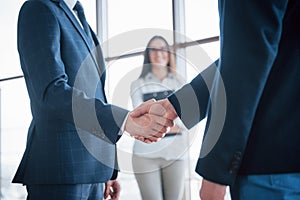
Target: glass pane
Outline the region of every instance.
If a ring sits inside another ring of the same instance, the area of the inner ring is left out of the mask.
[[[157,0],[146,1],[134,0],[125,1],[123,0],[108,0],[108,38],[111,38],[117,35],[126,33],[138,29],[163,29],[172,30],[172,0],[163,0],[165,1]],[[146,45],[149,38],[146,34],[143,42],[144,46]],[[112,48],[109,48],[109,56],[114,56],[115,54],[111,53]],[[152,35],[157,34],[156,31],[149,30]],[[118,45],[127,45],[124,41]],[[169,41],[173,41],[172,39]]]
[[[132,109],[132,106],[130,98],[130,86],[131,82],[137,79],[141,71],[141,69],[143,61],[143,56],[136,56],[134,57],[112,61],[107,64],[107,76],[110,78],[107,78],[106,86],[107,90],[106,92],[108,95],[108,100],[112,103],[121,106],[125,108]]]
[[[219,58],[219,42],[214,42],[210,43],[199,45],[188,47],[186,48],[187,68],[187,80],[189,81],[191,80],[213,62]]]
[[[125,1],[123,0],[108,0],[108,13],[109,35],[110,37],[121,33],[135,29],[146,28],[159,28],[172,30],[172,0],[163,0],[165,1],[157,0],[146,1],[134,0]]]
[[[19,59],[17,49],[17,25],[18,13],[20,8],[24,1],[20,0],[16,1],[0,1],[0,23],[3,28],[1,29],[0,46],[0,52],[1,50],[0,59],[0,79],[15,76],[22,74],[21,69],[19,66]]]
[[[197,40],[205,38],[219,35],[219,24],[218,5],[218,1],[206,0],[186,0],[185,12],[186,18],[186,33],[187,37],[193,40]]]
[[[20,184],[12,184],[11,182],[19,164],[21,160],[23,153],[25,149],[28,126],[29,126],[31,120],[31,116],[28,97],[26,88],[25,83],[23,78],[19,79],[13,80],[1,83],[0,109],[1,121],[1,167],[1,199],[5,200],[16,199],[26,199],[26,193],[25,188]]]
[[[0,57],[0,79],[15,76],[22,75],[21,69],[19,65],[19,59],[17,49],[17,25],[18,13],[24,1],[25,0],[19,0],[17,1],[0,1],[0,22],[2,27],[6,27],[1,30],[1,35],[0,40],[1,44],[0,48],[1,52]],[[84,7],[87,19],[94,31],[96,30],[96,12],[95,1],[85,0],[81,0]]]
[[[27,94],[23,78],[4,82],[0,82],[0,161],[0,192],[1,194],[0,199],[6,200],[15,199],[25,199],[26,195],[25,188],[19,184],[12,184],[11,182],[19,164],[26,145],[27,128],[31,119]],[[23,75],[19,63],[19,58],[17,48],[17,25],[18,13],[24,0],[19,0],[17,1],[0,1],[0,22],[3,28],[1,31],[0,44],[1,42],[0,51],[0,79]]]

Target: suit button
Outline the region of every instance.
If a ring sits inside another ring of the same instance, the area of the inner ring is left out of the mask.
[[[232,163],[230,169],[229,168],[229,173],[232,173],[230,174],[235,173],[236,173],[239,168],[239,164],[235,163]]]
[[[234,153],[231,164],[229,169],[229,173],[236,173],[239,169],[240,164],[242,159],[242,152],[238,151]]]
[[[234,157],[235,160],[240,161],[242,157],[242,153],[240,151],[236,151],[238,152],[235,152]]]

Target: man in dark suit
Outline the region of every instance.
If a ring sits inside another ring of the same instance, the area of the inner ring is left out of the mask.
[[[24,75],[31,104],[32,116],[33,118],[29,129],[26,149],[20,165],[13,180],[14,183],[22,183],[27,186],[28,195],[27,199],[31,200],[64,199],[68,200],[91,199],[103,199],[102,183],[106,182],[105,199],[109,194],[112,199],[117,199],[119,194],[119,186],[116,180],[117,170],[115,145],[125,129],[131,135],[147,142],[157,141],[166,131],[168,126],[172,126],[173,122],[159,117],[147,114],[139,117],[132,117],[127,110],[107,103],[104,91],[105,73],[105,64],[99,43],[95,34],[87,24],[81,4],[73,0],[27,0],[20,10],[18,22],[18,48],[21,65]]]
[[[224,199],[226,185],[230,186],[232,199],[252,200],[257,199],[300,199],[300,161],[299,157],[300,147],[300,103],[300,0],[253,0],[249,1],[231,0],[219,0],[220,28],[220,57],[217,67],[211,66],[204,71],[188,84],[167,99],[159,103],[169,109],[174,108],[188,129],[207,116],[207,124],[199,158],[195,171],[204,178],[200,192],[201,200],[214,199]],[[138,110],[135,114],[143,113],[143,110]]]

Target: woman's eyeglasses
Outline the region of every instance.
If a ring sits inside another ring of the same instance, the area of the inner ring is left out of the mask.
[[[169,52],[169,49],[167,47],[164,47],[160,48],[148,48],[148,49],[150,53],[153,52]]]

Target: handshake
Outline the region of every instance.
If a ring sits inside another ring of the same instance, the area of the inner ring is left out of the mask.
[[[156,142],[166,134],[170,128],[174,126],[173,119],[177,118],[177,114],[174,108],[167,98],[163,100],[157,101],[153,100],[149,100],[145,102],[131,112],[129,114],[125,126],[125,131],[129,133],[134,138],[143,142],[148,143]]]

